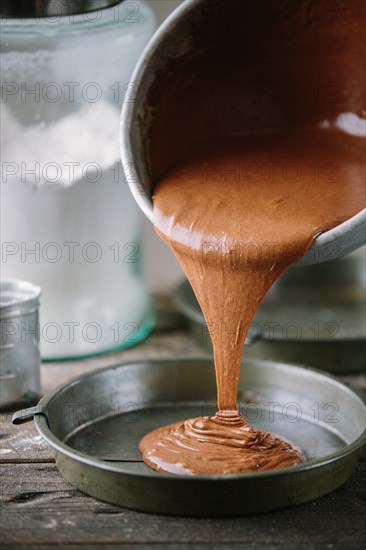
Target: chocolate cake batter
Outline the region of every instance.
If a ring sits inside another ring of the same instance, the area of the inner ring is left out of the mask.
[[[365,141],[335,129],[324,129],[315,126],[311,129],[279,131],[237,138],[221,138],[179,161],[159,182],[154,193],[154,223],[157,232],[173,251],[190,281],[211,331],[213,343],[217,388],[218,411],[215,416],[196,418],[160,428],[146,435],[139,444],[144,461],[154,469],[179,474],[215,474],[259,471],[296,465],[304,460],[301,450],[281,437],[253,429],[238,412],[236,401],[242,350],[249,325],[264,295],[287,267],[304,255],[317,235],[336,226],[359,212],[365,206]]]
[[[249,426],[237,411],[236,396],[242,350],[249,324],[264,295],[285,269],[305,254],[316,236],[348,219],[364,207],[365,140],[340,130],[338,120],[350,115],[361,123],[365,116],[366,95],[365,48],[365,4],[363,0],[340,0],[336,2],[305,0],[229,0],[204,0],[192,6],[193,14],[182,21],[177,44],[168,32],[159,54],[169,56],[153,80],[141,122],[151,178],[157,183],[153,198],[155,227],[158,233],[173,250],[191,283],[210,329],[213,342],[218,398],[218,412],[215,416],[195,419],[160,428],[144,437],[139,446],[145,462],[155,469],[181,474],[230,473],[264,470],[294,465],[305,459],[298,448],[278,437],[261,432]]]

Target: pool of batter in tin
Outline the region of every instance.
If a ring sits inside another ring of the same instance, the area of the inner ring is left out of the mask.
[[[295,465],[305,460],[300,448],[280,437],[271,433],[255,429],[246,422],[241,415],[234,410],[231,415],[227,412],[210,417],[202,417],[191,419],[160,428],[146,435],[140,443],[140,449],[147,464],[157,470],[178,474],[224,474],[260,471]]]
[[[172,249],[190,281],[209,327],[222,328],[211,331],[217,386],[218,413],[214,416],[195,418],[156,429],[142,439],[139,447],[145,462],[154,469],[179,474],[217,474],[253,472],[293,466],[305,460],[302,451],[294,444],[276,435],[252,428],[238,412],[236,400],[242,352],[246,334],[256,310],[269,288],[291,264],[306,254],[314,238],[322,232],[334,227],[358,213],[365,205],[364,175],[365,171],[364,140],[334,130],[314,129],[291,131],[270,135],[228,139],[206,146],[178,164],[159,181],[154,192],[154,223],[157,233]]]

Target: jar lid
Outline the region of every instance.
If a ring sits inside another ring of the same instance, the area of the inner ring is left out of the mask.
[[[38,308],[39,300],[41,293],[41,289],[32,283],[16,279],[2,279],[0,282],[0,319],[10,318],[31,313]]]
[[[121,3],[121,0],[0,0],[0,16],[3,18],[21,18],[42,17],[63,16],[73,14],[80,14],[107,8],[117,4]]]

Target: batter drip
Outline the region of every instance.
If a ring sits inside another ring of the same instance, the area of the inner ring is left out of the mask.
[[[236,400],[242,351],[247,331],[257,308],[268,290],[285,269],[307,252],[314,238],[322,232],[338,225],[360,211],[365,205],[365,167],[364,140],[339,131],[315,128],[226,140],[208,145],[180,162],[159,181],[154,193],[154,222],[157,233],[171,248],[185,271],[199,302],[210,330],[213,343],[219,410],[215,417],[202,417],[160,428],[146,435],[139,444],[144,461],[154,469],[179,474],[213,474],[258,471],[292,466],[305,460],[299,448],[278,436],[252,428],[238,413]]]

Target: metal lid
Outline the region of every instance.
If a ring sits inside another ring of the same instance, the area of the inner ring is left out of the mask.
[[[12,317],[16,317],[33,311],[38,308],[39,299],[41,294],[41,288],[32,284],[32,283],[16,279],[3,279],[0,283],[0,318],[2,319]]]
[[[107,8],[117,4],[121,3],[121,0],[0,0],[0,16],[3,18],[21,18],[61,16],[73,14],[80,14]]]

